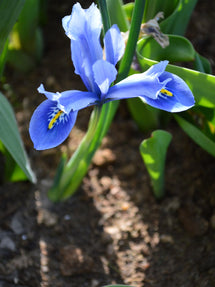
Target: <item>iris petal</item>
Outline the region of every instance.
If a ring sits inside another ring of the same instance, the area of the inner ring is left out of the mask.
[[[111,84],[116,78],[117,72],[116,68],[112,64],[108,62],[103,60],[99,60],[93,65],[93,69],[94,77],[95,81],[99,87],[102,94],[105,95],[108,91]]]
[[[145,96],[151,98],[156,99],[158,94],[161,89],[165,87],[166,82],[162,83],[163,82],[160,82],[158,78],[148,77],[143,73],[141,74],[135,74],[129,77],[110,88],[108,94],[106,98],[108,100],[115,100],[131,98],[142,96]]]
[[[32,140],[34,144],[35,149],[39,150],[43,150],[56,147],[64,141],[68,136],[75,123],[77,115],[77,112],[70,112],[68,115],[59,113],[58,115],[56,111],[59,111],[59,108],[57,106],[57,102],[46,100],[40,104],[34,112],[30,122],[29,132]]]
[[[97,60],[102,59],[103,55],[102,48],[100,42],[100,34],[102,25],[100,13],[98,9],[95,4],[92,4],[89,9],[83,10],[78,2],[73,7],[72,13],[69,19],[67,15],[63,20],[63,26],[68,36],[71,40],[71,47],[72,59],[76,74],[80,75],[84,83],[89,91],[98,91],[98,88],[93,80],[92,66]]]
[[[156,99],[154,99],[146,97],[140,97],[144,102],[153,107],[170,112],[179,112],[184,111],[188,109],[194,105],[188,106],[186,106],[179,102],[175,96],[174,95],[172,96],[158,96],[158,98]]]
[[[57,92],[58,93],[50,92],[46,91],[42,83],[38,88],[38,90],[37,88],[38,92],[43,94],[50,100],[54,101],[58,101],[58,100],[61,95],[61,94]]]
[[[78,39],[87,32],[86,29],[91,31],[95,36],[99,37],[101,32],[102,24],[101,16],[99,10],[94,3],[87,9],[82,9],[81,5],[77,2],[73,7],[72,14],[69,16],[65,16],[62,20],[62,24],[66,34],[70,39]]]
[[[146,103],[156,108],[171,112],[180,112],[188,109],[192,107],[195,103],[193,95],[191,91],[185,82],[179,77],[171,73],[165,71],[166,66],[168,63],[168,61],[163,61],[153,66],[145,72],[141,74],[135,74],[129,77],[110,88],[107,97],[107,101],[130,98],[135,97],[139,97]]]
[[[173,92],[176,99],[182,105],[188,108],[192,107],[195,103],[195,101],[192,93],[189,87],[188,86],[181,78],[174,74],[168,72],[164,72],[159,78],[162,82],[163,81],[167,78],[172,80],[166,84],[166,88]]]
[[[105,35],[104,40],[104,44],[105,50],[106,60],[115,66],[119,60],[120,60],[124,53],[125,45],[123,38],[117,25],[113,25],[107,32]]]
[[[155,64],[152,66],[146,71],[144,73],[145,76],[158,77],[164,72],[166,67],[168,63],[168,61],[166,60],[164,61],[160,61],[159,63]]]
[[[70,90],[61,93],[62,97],[60,97],[58,107],[62,109],[64,112],[68,113],[72,110],[73,111],[75,111],[88,107],[88,106],[96,104],[100,99],[98,95],[96,93],[79,91],[75,90]]]

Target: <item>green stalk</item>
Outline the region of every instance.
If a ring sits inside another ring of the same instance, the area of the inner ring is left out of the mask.
[[[111,26],[110,22],[110,18],[108,12],[106,0],[99,0],[98,3],[99,1],[99,5],[102,17],[103,24],[103,28],[104,34],[106,33]]]
[[[87,172],[92,159],[96,151],[100,145],[112,121],[118,107],[119,101],[115,101],[104,105],[101,107],[95,107],[90,121],[88,130],[81,143],[66,166],[61,163],[56,174],[53,187],[49,190],[49,196],[51,200],[56,201],[62,200],[67,198],[73,194],[76,191]],[[128,45],[125,52],[127,61],[131,64],[137,41],[138,38],[142,15],[136,11],[135,14],[136,16],[131,19],[137,24],[133,24],[132,33],[135,35],[131,35],[129,42],[136,41]],[[101,6],[103,25],[106,32],[110,25],[106,2],[105,0],[98,0]],[[121,78],[122,80],[122,76],[127,77],[131,65],[125,64],[125,60],[122,60],[124,67],[122,67],[120,63]],[[139,7],[142,1],[136,0],[137,10],[141,10],[143,15],[143,9]],[[132,48],[133,50],[133,54],[127,51]],[[134,25],[138,25],[135,29]]]
[[[143,0],[136,0],[134,8],[132,17],[130,30],[126,48],[123,58],[122,58],[118,74],[118,76],[117,80],[120,81],[126,77],[127,77],[133,58],[135,52],[136,46],[137,41],[139,36],[141,23],[142,21],[144,9],[144,5]]]

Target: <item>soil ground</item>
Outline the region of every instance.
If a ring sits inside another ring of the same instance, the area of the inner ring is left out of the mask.
[[[66,151],[72,154],[85,133],[91,110],[87,109],[80,112],[75,126],[68,140],[59,147],[48,151],[39,152],[34,150],[28,134],[29,119],[34,109],[45,98],[36,91],[42,81],[48,90],[59,91],[70,89],[85,89],[78,76],[73,74],[73,68],[70,58],[69,42],[61,27],[61,18],[71,12],[73,1],[54,1],[49,3],[47,24],[44,28],[44,37],[45,43],[44,56],[40,65],[27,75],[10,69],[6,70],[7,81],[16,95],[16,99],[8,98],[12,102],[20,103],[15,110],[20,130],[34,170],[39,181],[35,186],[28,182],[8,183],[0,185],[0,287],[49,287],[80,287],[89,286],[94,287],[117,283],[141,287],[211,287],[215,286],[215,183],[214,178],[215,160],[198,146],[171,120],[167,129],[174,136],[167,155],[166,170],[166,195],[162,201],[156,201],[153,195],[149,177],[139,154],[139,143],[149,135],[143,135],[137,128],[127,110],[126,103],[122,102],[109,131],[93,160],[88,173],[76,194],[67,201],[54,204],[47,199],[47,192],[50,186],[62,153]],[[200,54],[208,57],[214,69],[215,57],[215,33],[213,27],[215,12],[215,3],[208,0],[199,2],[193,14],[187,34]]]

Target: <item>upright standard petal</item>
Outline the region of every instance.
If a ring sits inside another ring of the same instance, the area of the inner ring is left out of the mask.
[[[75,68],[75,72],[81,77],[88,90],[96,92],[98,88],[93,80],[92,66],[97,60],[102,59],[103,55],[102,48],[100,42],[100,36],[102,24],[100,12],[99,11],[95,4],[93,4],[86,10],[82,9],[79,3],[78,3],[73,6],[72,13],[69,19],[67,15],[63,20],[63,26],[68,36],[71,40],[71,46],[72,60]]]
[[[110,86],[112,82],[116,79],[117,71],[114,65],[104,60],[98,60],[93,66],[94,79],[96,83],[100,89],[101,93],[101,101],[105,100],[104,99],[104,98],[108,92]]]
[[[125,44],[123,38],[119,29],[117,25],[115,24],[109,29],[105,35],[104,39],[104,43],[106,60],[115,66],[119,60],[120,60],[124,53],[125,48]]]
[[[30,122],[29,133],[30,131],[30,136],[34,144],[35,149],[39,150],[43,150],[56,147],[64,141],[68,136],[75,123],[77,115],[77,111],[66,114],[57,107],[57,102],[46,100],[40,104],[34,112]]]
[[[102,22],[100,12],[96,5],[93,2],[91,5],[88,9],[83,9],[79,3],[76,3],[73,7],[72,12],[70,16],[65,16],[62,20],[62,24],[66,34],[70,39],[77,39],[86,32],[86,24],[87,22],[88,29],[92,31],[99,38],[102,26]]]

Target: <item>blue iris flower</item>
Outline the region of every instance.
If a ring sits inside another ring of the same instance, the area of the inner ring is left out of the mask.
[[[115,67],[117,63],[123,55],[125,46],[123,39],[117,25],[113,25],[107,32],[104,37],[104,53],[100,41],[100,36],[102,25],[100,12],[94,3],[87,10],[83,9],[78,2],[73,7],[71,15],[63,18],[62,23],[67,36],[70,38],[72,59],[75,69],[75,73],[79,74],[88,91],[71,90],[58,93],[49,92],[44,89],[42,83],[37,90],[48,98],[40,104],[34,112],[30,122],[30,135],[36,149],[41,150],[52,148],[62,143],[68,136],[76,121],[78,111],[92,105],[101,105],[110,101],[130,98],[139,97],[146,103],[154,107],[171,112],[178,112],[186,110],[193,106],[195,102],[192,93],[187,85],[182,79],[175,75],[165,71],[168,61],[163,61],[154,65],[145,72],[140,74],[134,74],[114,85],[110,85],[116,80],[117,71]]]

